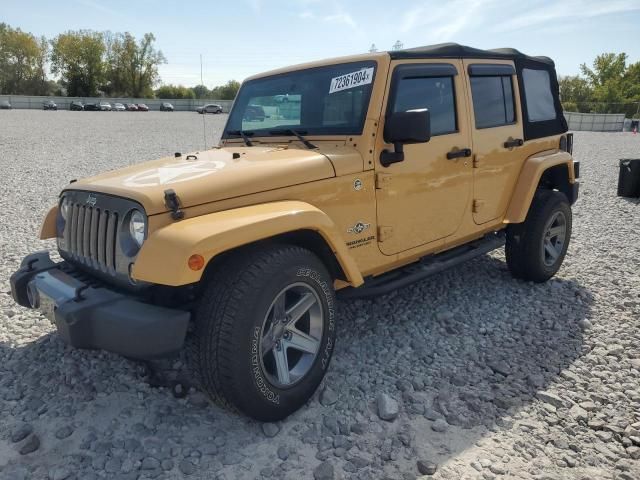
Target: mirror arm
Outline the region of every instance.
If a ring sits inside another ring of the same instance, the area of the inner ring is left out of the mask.
[[[382,166],[387,167],[394,163],[396,163],[404,161],[404,157],[403,144],[400,142],[394,142],[394,150],[395,151],[391,152],[386,149],[381,152],[380,157],[380,162]]]

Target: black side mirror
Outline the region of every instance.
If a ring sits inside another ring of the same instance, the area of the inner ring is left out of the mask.
[[[395,112],[389,115],[386,119],[384,131],[384,138],[386,142],[395,144],[393,153],[385,149],[381,154],[381,164],[386,167],[394,163],[400,162],[404,160],[403,144],[425,143],[429,141],[431,136],[430,121],[430,112],[426,109],[421,109],[411,110],[404,112]]]

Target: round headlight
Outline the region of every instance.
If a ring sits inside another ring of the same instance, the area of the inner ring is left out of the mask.
[[[129,226],[129,230],[131,237],[139,248],[141,246],[144,240],[145,232],[145,219],[143,214],[139,210],[134,210],[130,216]]]
[[[69,207],[69,203],[67,199],[68,198],[63,198],[60,204],[59,208],[62,219],[66,221],[67,219]]]

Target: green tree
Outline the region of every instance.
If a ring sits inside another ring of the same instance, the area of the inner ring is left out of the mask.
[[[584,64],[580,67],[582,72],[592,89],[592,106],[591,111],[599,113],[618,113],[624,108],[625,100],[622,89],[622,80],[627,68],[626,63],[627,55],[624,53],[617,54],[613,53],[603,53],[595,58],[591,68]]]
[[[211,91],[204,85],[196,85],[195,87],[191,87],[194,93],[196,99],[201,99],[211,98]]]
[[[47,94],[46,72],[45,68],[47,53],[46,40],[38,39],[30,33],[15,29],[4,23],[0,23],[0,93],[17,94]]]
[[[104,83],[105,65],[104,59],[105,47],[103,34],[88,30],[79,31],[69,31],[56,37],[51,43],[52,48],[51,55],[51,69],[54,74],[60,75],[61,81],[67,90],[68,96],[98,96],[99,88]]]
[[[234,100],[238,91],[240,87],[240,83],[235,80],[229,80],[225,85],[221,86],[214,87],[211,91],[211,96],[213,99],[224,100]]]
[[[193,89],[180,85],[172,85],[164,85],[158,88],[155,92],[155,97],[162,99],[192,99],[196,98]]]
[[[591,102],[593,91],[589,83],[585,78],[578,76],[566,76],[559,78],[560,97],[564,108],[566,111],[589,112],[591,107]]]

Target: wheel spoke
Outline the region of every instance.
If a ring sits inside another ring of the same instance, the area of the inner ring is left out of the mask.
[[[298,302],[287,310],[286,314],[288,318],[288,324],[293,325],[316,303],[316,299],[314,295],[310,293],[304,293],[298,301]]]
[[[272,335],[272,330],[270,330],[270,331],[266,333],[262,339],[261,343],[262,353],[263,357],[272,350],[275,344],[275,341]]]
[[[307,334],[293,327],[288,327],[287,332],[291,336],[284,341],[287,347],[307,353],[314,354],[318,351],[319,345],[319,341]]]
[[[565,231],[565,227],[562,225],[558,225],[560,226],[553,227],[549,229],[549,233],[551,238],[557,237],[563,235]]]
[[[273,322],[274,324],[285,320],[286,313],[285,306],[285,291],[275,300],[273,307]]]
[[[279,382],[286,385],[290,383],[289,368],[285,345],[281,345],[281,348],[275,348],[272,350],[275,361],[277,377]]]
[[[558,256],[558,252],[554,246],[550,241],[545,241],[544,247],[546,252],[551,258],[554,262],[556,260]]]

